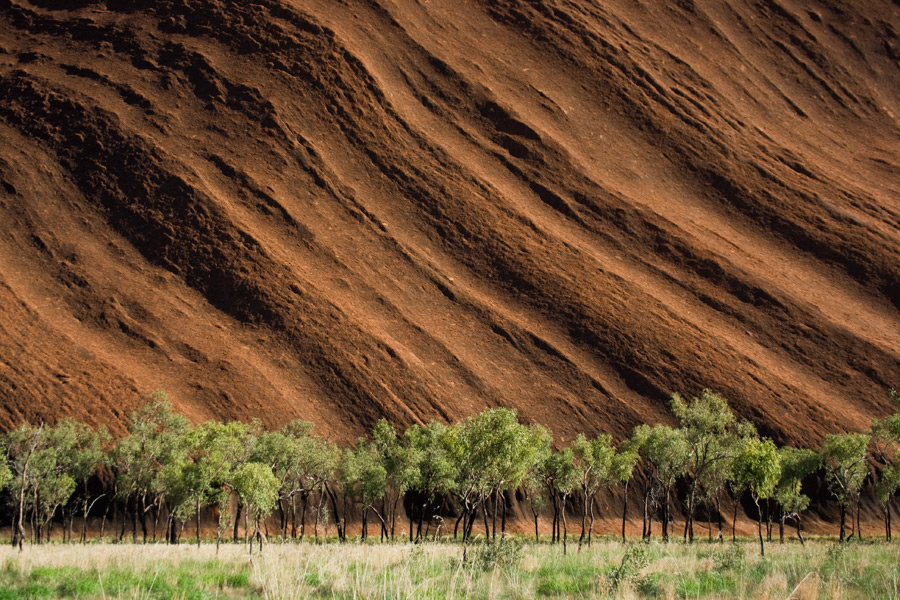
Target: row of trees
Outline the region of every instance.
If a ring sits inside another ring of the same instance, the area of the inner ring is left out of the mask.
[[[202,512],[209,510],[216,520],[216,543],[221,543],[229,529],[237,542],[242,521],[246,544],[263,543],[273,513],[277,512],[280,535],[303,539],[311,517],[315,537],[333,522],[340,540],[346,540],[346,517],[352,510],[361,515],[363,540],[374,521],[382,539],[395,539],[401,507],[408,517],[410,542],[441,533],[444,516],[455,517],[453,535],[462,539],[464,558],[479,516],[489,539],[505,533],[511,495],[517,490],[533,515],[536,539],[540,515],[552,511],[552,541],[568,545],[568,514],[581,512],[580,546],[591,543],[598,493],[614,486],[624,486],[621,536],[624,540],[629,483],[635,479],[641,487],[644,540],[651,537],[654,518],[660,522],[662,540],[669,541],[676,490],[683,489],[684,541],[693,541],[695,518],[701,505],[718,516],[718,537],[722,540],[722,498],[732,498],[732,537],[740,499],[750,496],[756,508],[760,549],[764,554],[763,519],[765,505],[770,537],[772,514],[777,514],[782,542],[786,520],[793,520],[802,543],[800,516],[811,501],[803,492],[803,481],[821,469],[840,508],[840,541],[848,538],[847,514],[850,509],[852,530],[859,537],[860,490],[870,478],[884,510],[886,538],[891,536],[891,502],[900,487],[900,412],[873,423],[868,432],[828,435],[819,451],[777,445],[759,435],[751,423],[737,420],[724,399],[707,390],[688,401],[675,394],[670,405],[678,427],[641,425],[617,446],[609,435],[579,436],[568,446],[555,451],[552,434],[541,425],[521,425],[514,410],[490,409],[451,426],[434,421],[399,431],[382,419],[368,436],[343,449],[313,433],[313,424],[296,420],[278,431],[266,431],[259,422],[206,422],[193,427],[160,393],[129,420],[127,435],[114,442],[108,433],[68,419],[51,426],[26,424],[2,436],[5,461],[0,466],[0,484],[11,504],[13,544],[22,548],[28,523],[33,541],[49,540],[54,522],[63,521],[63,538],[72,541],[75,519],[80,519],[80,540],[86,541],[88,519],[98,505],[101,539],[111,520],[114,536],[124,537],[130,521],[132,538],[163,535],[174,544],[191,522],[200,544]],[[889,396],[900,409],[900,394],[892,390]]]

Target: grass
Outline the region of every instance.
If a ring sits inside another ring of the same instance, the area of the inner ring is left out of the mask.
[[[838,544],[828,540],[811,540],[804,548],[795,543],[767,545],[767,558],[760,558],[755,540],[721,544],[699,542],[692,545],[622,543],[604,538],[579,553],[572,545],[567,556],[559,546],[535,545],[517,538],[501,547],[472,546],[469,563],[461,564],[461,547],[452,543],[404,544],[268,544],[250,557],[245,546],[224,545],[217,555],[214,545],[192,546],[109,544],[27,546],[23,552],[0,546],[0,599],[57,598],[118,598],[159,599],[255,598],[278,599],[323,598],[439,599],[602,598],[900,598],[900,563],[896,548],[879,542]]]

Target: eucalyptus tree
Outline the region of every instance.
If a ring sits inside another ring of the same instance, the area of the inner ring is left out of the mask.
[[[477,511],[488,494],[495,490],[519,486],[540,451],[537,442],[540,436],[518,422],[515,409],[496,408],[484,411],[448,428],[445,440],[450,460],[459,467],[453,491],[461,503],[464,514],[463,527],[463,560],[467,558],[467,548]],[[487,516],[485,512],[485,528],[488,529]]]
[[[630,482],[634,475],[634,470],[640,458],[639,451],[633,444],[631,439],[626,439],[620,445],[612,460],[610,470],[611,481],[623,484],[623,501],[622,524],[621,534],[623,543],[626,541],[626,524],[628,505],[628,487]],[[590,529],[589,531],[589,545],[590,543]]]
[[[839,538],[841,542],[846,541],[846,511],[851,502],[859,502],[859,493],[868,473],[866,462],[867,449],[870,439],[869,434],[857,433],[848,433],[844,434],[830,434],[825,437],[822,449],[822,453],[828,487],[839,503],[840,509],[840,534]],[[857,521],[855,532],[859,533],[859,525]]]
[[[740,453],[734,458],[733,469],[735,478],[749,491],[757,509],[758,533],[761,555],[765,557],[765,549],[762,531],[762,512],[759,501],[770,497],[774,492],[780,478],[781,468],[778,451],[774,443],[769,439],[750,438],[742,445]]]
[[[298,437],[296,470],[297,478],[300,483],[300,496],[302,504],[301,517],[300,540],[305,536],[307,510],[310,497],[314,497],[316,503],[314,507],[314,536],[318,539],[320,522],[327,513],[325,501],[329,494],[329,482],[336,479],[339,469],[341,457],[341,451],[339,447],[316,435],[310,434]],[[332,496],[333,507],[337,503]]]
[[[807,509],[811,499],[802,492],[802,480],[819,469],[822,463],[822,457],[818,452],[808,449],[802,449],[786,446],[778,449],[781,466],[781,474],[773,495],[780,508],[780,522],[779,537],[782,544],[784,536],[784,523],[787,518],[794,518],[798,539],[804,544],[801,529],[800,513]]]
[[[279,482],[268,465],[256,462],[246,462],[238,467],[234,473],[233,478],[234,490],[240,497],[245,507],[245,518],[248,530],[251,522],[254,529],[253,535],[248,535],[249,547],[252,554],[252,545],[254,538],[258,540],[260,552],[262,548],[263,539],[261,523],[271,514],[277,503],[279,492]]]
[[[169,503],[174,514],[184,521],[193,516],[198,548],[201,542],[200,526],[202,508],[215,507],[218,511],[216,534],[217,549],[220,545],[225,524],[230,522],[230,501],[233,473],[249,456],[249,428],[246,424],[234,421],[226,423],[207,421],[193,429],[186,436],[184,453],[164,467],[162,478],[174,478],[169,484],[172,496]]]
[[[606,486],[612,477],[611,473],[612,463],[615,452],[611,436],[607,434],[602,434],[590,440],[579,432],[572,444],[575,465],[578,470],[580,485],[583,496],[581,526],[581,532],[578,546],[580,551],[587,536],[587,516],[590,511],[590,528],[592,533],[594,518],[594,506],[595,496],[601,487]]]
[[[378,511],[377,502],[384,497],[386,486],[387,473],[379,447],[364,438],[359,438],[355,448],[347,448],[343,453],[341,464],[341,484],[345,493],[361,506],[362,512],[362,521],[361,540],[365,540],[368,535],[368,514],[370,509],[381,522],[383,532],[385,525],[384,516]]]
[[[418,541],[421,537],[426,508],[433,503],[438,495],[453,490],[456,486],[459,469],[453,458],[448,427],[436,421],[431,421],[424,426],[416,424],[409,427],[402,436],[404,452],[398,452],[395,461],[398,473],[398,478],[409,491],[415,492],[422,499],[422,503],[417,511],[409,510],[409,539]],[[413,522],[418,511],[418,523],[415,538],[413,534]]]
[[[501,535],[505,535],[506,529],[507,506],[505,494],[507,490],[519,488],[529,473],[544,461],[550,452],[550,433],[542,426],[534,424],[529,426],[519,424],[515,417],[515,411],[512,411],[512,421],[503,433],[504,440],[492,476],[493,514],[492,537],[496,538],[496,523],[498,499],[502,499]]]
[[[12,540],[13,547],[18,546],[22,551],[25,534],[24,529],[24,519],[27,499],[34,480],[31,470],[32,461],[37,453],[45,447],[46,441],[43,424],[35,427],[26,422],[16,429],[5,434],[3,441],[5,445],[8,465],[14,477],[12,485],[17,504],[17,509]]]
[[[700,396],[685,403],[678,394],[672,395],[671,408],[689,448],[687,457],[685,474],[688,480],[688,493],[684,534],[684,540],[693,540],[693,523],[700,484],[710,471],[733,455],[737,447],[735,440],[750,431],[751,427],[739,427],[736,419],[725,399],[705,388]]]
[[[881,504],[884,518],[886,542],[891,540],[891,502],[894,496],[900,488],[900,412],[896,412],[882,420],[874,419],[870,429],[870,458],[874,464],[875,488],[876,496]],[[892,388],[889,393],[889,397],[895,408],[900,409],[900,392]]]
[[[297,466],[300,456],[299,449],[300,439],[308,434],[312,427],[311,423],[301,422],[286,430],[263,432],[258,436],[254,450],[248,460],[268,465],[279,482],[279,494],[277,505],[279,515],[282,540],[286,539],[289,519],[291,514],[287,507],[293,505],[294,497],[302,487]]]
[[[635,428],[632,438],[632,447],[636,448],[649,468],[652,485],[645,490],[644,499],[644,510],[645,520],[652,519],[652,513],[648,514],[648,501],[653,493],[653,487],[658,489],[662,498],[662,540],[667,543],[669,538],[668,531],[671,518],[670,506],[672,489],[679,478],[684,474],[691,448],[682,431],[665,425],[650,426],[643,424]],[[648,538],[650,528],[648,524],[645,529]]]
[[[396,518],[401,499],[409,488],[411,482],[417,473],[412,450],[405,434],[399,436],[395,427],[382,418],[376,424],[372,432],[372,442],[379,450],[386,470],[385,491],[382,507],[382,511],[386,524],[382,525],[381,538],[388,537],[393,540],[395,535]]]
[[[561,451],[552,453],[547,457],[542,468],[544,481],[550,491],[554,510],[554,530],[558,532],[560,521],[562,525],[562,532],[563,552],[567,554],[567,527],[566,506],[568,497],[578,488],[581,482],[581,473],[575,462],[575,454],[570,446]],[[559,533],[555,534],[555,539],[559,540]]]
[[[67,418],[57,424],[51,431],[49,443],[57,448],[59,468],[65,471],[77,484],[75,502],[69,502],[68,519],[68,538],[71,542],[73,524],[76,510],[80,508],[82,524],[80,539],[82,543],[86,543],[86,530],[88,518],[93,505],[106,495],[102,494],[95,497],[91,495],[88,484],[90,479],[107,460],[106,449],[110,442],[111,437],[106,427],[102,425],[96,432],[86,424]]]
[[[140,520],[145,543],[147,538],[146,513],[155,506],[158,510],[165,499],[169,484],[174,480],[171,476],[162,476],[163,465],[182,464],[185,450],[185,437],[190,428],[187,418],[173,411],[171,404],[162,393],[157,392],[152,401],[131,415],[127,428],[128,434],[120,439],[113,452],[112,463],[116,473],[116,484],[119,496],[125,501],[126,509],[131,505],[133,518],[132,538],[136,541],[137,520]],[[124,532],[124,524],[120,538]]]

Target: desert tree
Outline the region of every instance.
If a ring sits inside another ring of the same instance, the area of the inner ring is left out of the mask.
[[[650,524],[652,520],[652,511],[648,511],[648,502],[653,495],[658,493],[662,498],[662,512],[661,535],[664,542],[669,541],[669,526],[671,522],[671,499],[672,491],[677,481],[684,473],[691,448],[682,431],[665,425],[650,426],[643,424],[635,428],[632,438],[632,447],[636,448],[649,469],[649,479],[652,483],[646,488],[644,493],[645,537],[649,538]]]
[[[395,427],[389,423],[386,419],[382,418],[374,426],[371,437],[373,443],[381,454],[386,473],[385,478],[385,492],[382,505],[382,512],[386,522],[382,527],[381,533],[382,539],[386,538],[394,539],[397,514],[400,502],[408,489],[412,480],[417,475],[413,454],[405,435],[399,435]]]
[[[495,490],[520,486],[531,464],[530,459],[538,453],[529,428],[519,424],[515,410],[499,408],[484,411],[448,428],[446,439],[446,444],[451,461],[459,467],[454,487],[454,493],[459,500],[463,511],[463,561],[467,556],[467,549],[476,515],[488,494]],[[486,535],[489,526],[484,512]]]
[[[801,521],[800,514],[808,508],[811,499],[802,492],[802,481],[821,467],[822,459],[821,455],[813,450],[796,448],[789,446],[785,446],[778,449],[779,458],[781,463],[781,474],[773,495],[780,509],[779,538],[782,543],[784,538],[784,525],[787,518],[794,518],[798,539],[804,545],[804,541],[801,531]]]
[[[246,424],[234,421],[226,423],[215,421],[207,421],[194,428],[186,435],[185,452],[164,467],[162,478],[175,478],[169,482],[171,508],[183,521],[193,517],[198,548],[201,541],[200,523],[202,508],[213,507],[218,511],[216,533],[217,549],[221,542],[224,525],[230,521],[229,511],[233,472],[248,458],[248,442],[249,430]]]
[[[53,429],[50,443],[58,448],[60,468],[66,471],[77,484],[73,502],[69,502],[68,519],[68,538],[71,542],[73,524],[76,510],[80,509],[82,525],[80,535],[80,541],[85,544],[87,535],[86,528],[90,512],[96,502],[102,499],[105,495],[92,496],[89,486],[89,480],[107,460],[107,450],[111,437],[106,427],[102,426],[95,431],[87,425],[73,419],[68,418],[59,422]]]
[[[588,537],[587,517],[590,513],[590,529],[592,534],[594,520],[594,507],[595,497],[600,488],[606,486],[611,479],[611,470],[615,449],[613,445],[611,436],[607,434],[601,434],[592,439],[588,439],[584,434],[579,433],[572,444],[575,465],[578,470],[581,490],[583,496],[581,526],[581,532],[578,545],[580,551],[584,542]]]
[[[421,539],[426,508],[433,503],[438,495],[453,490],[455,486],[458,469],[452,458],[447,426],[436,421],[431,421],[424,426],[415,424],[406,429],[402,438],[405,451],[399,458],[399,470],[405,487],[421,499],[421,505],[416,506],[415,498],[410,498],[409,525],[409,541],[417,541]],[[413,532],[413,523],[417,515],[418,519],[415,536]]]
[[[141,523],[144,543],[147,539],[146,513],[152,509],[159,510],[165,499],[167,487],[174,479],[170,476],[162,476],[164,465],[180,464],[184,461],[181,456],[185,450],[185,437],[190,427],[187,417],[175,412],[164,393],[157,392],[151,401],[139,410],[131,414],[127,428],[128,434],[120,439],[113,451],[112,464],[116,473],[117,494],[125,503],[126,514],[129,504],[132,509],[132,538],[136,540],[137,521]],[[124,522],[119,538],[124,534]]]
[[[875,488],[876,496],[881,504],[885,526],[885,537],[888,542],[891,538],[891,511],[890,504],[893,497],[900,488],[900,410],[882,419],[874,419],[869,431],[870,437],[870,459],[874,466]],[[900,409],[900,392],[892,388],[889,393],[889,399],[896,409]]]
[[[6,448],[8,467],[14,476],[13,483],[13,490],[16,497],[17,508],[12,541],[14,547],[18,545],[20,552],[23,548],[26,502],[33,479],[30,470],[33,458],[46,444],[43,424],[36,427],[24,422],[20,427],[5,434],[3,441]]]
[[[345,494],[359,504],[362,510],[362,519],[361,542],[368,537],[368,514],[371,510],[381,522],[382,532],[386,525],[384,517],[378,509],[377,503],[384,498],[387,474],[380,448],[365,438],[358,438],[357,442],[355,447],[345,449],[342,456],[340,481]]]
[[[635,447],[630,438],[623,441],[619,446],[611,461],[610,472],[610,481],[623,484],[623,501],[622,524],[621,535],[623,543],[626,541],[626,525],[628,505],[628,486],[634,475],[635,468],[640,458],[639,449]],[[590,543],[590,530],[589,532],[589,545]]]
[[[245,508],[245,516],[248,530],[251,522],[253,526],[253,534],[248,536],[249,547],[251,554],[254,537],[259,543],[259,550],[262,551],[263,536],[262,531],[262,523],[274,510],[278,500],[280,483],[268,465],[256,462],[246,462],[238,467],[233,476],[234,489],[241,499]]]
[[[753,428],[740,426],[725,399],[705,388],[700,395],[686,402],[677,394],[673,394],[670,406],[689,448],[687,457],[685,474],[688,482],[688,491],[684,540],[693,540],[693,524],[698,495],[701,490],[701,483],[710,471],[733,455],[737,446],[734,440]]]
[[[571,446],[560,451],[552,453],[546,459],[542,469],[543,473],[543,478],[553,501],[555,531],[557,540],[561,538],[563,545],[563,553],[567,554],[567,512],[566,508],[568,497],[581,485],[581,473],[575,462],[575,455]]]
[[[775,487],[779,481],[781,471],[780,458],[775,444],[769,439],[751,438],[741,445],[741,449],[738,455],[734,458],[733,471],[735,478],[741,483],[742,487],[749,491],[757,510],[758,534],[761,556],[765,556],[765,549],[762,531],[762,511],[759,500],[768,498],[774,493]]]
[[[840,542],[847,540],[846,530],[846,516],[847,508],[851,503],[859,501],[859,493],[868,473],[866,462],[867,452],[870,436],[863,433],[848,433],[844,434],[830,434],[826,436],[822,449],[822,454],[828,487],[838,502],[840,509]],[[854,530],[858,533],[858,522]]]

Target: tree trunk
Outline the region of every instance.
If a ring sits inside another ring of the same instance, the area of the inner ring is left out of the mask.
[[[626,541],[626,522],[628,502],[628,481],[626,481],[624,485],[623,511],[622,516],[622,540],[624,544]],[[593,521],[593,514],[592,519]]]
[[[723,522],[721,509],[720,494],[716,494],[716,509],[717,515],[718,535],[718,539],[719,543],[723,543]]]
[[[784,535],[785,515],[782,509],[781,517],[779,523],[779,543],[782,544],[784,543]]]
[[[197,546],[199,549],[201,544],[200,529],[200,522],[201,518],[200,514],[201,510],[201,503],[199,499],[196,502],[196,530],[197,542]]]
[[[238,544],[239,538],[239,527],[240,519],[243,508],[243,503],[239,501],[237,503],[233,531],[233,542]]]
[[[566,507],[566,503],[567,495],[563,495],[561,503],[561,509],[563,536],[563,542],[564,556],[567,552],[567,526]]]
[[[590,516],[588,531],[588,537],[587,539],[589,548],[592,544],[592,532],[594,524],[595,519],[594,508],[594,497],[592,496],[590,500],[589,509],[589,518]]]
[[[839,541],[844,543],[846,536],[846,531],[845,527],[846,517],[846,505],[842,503],[840,509],[840,528]]]
[[[795,514],[796,524],[796,529],[798,538],[800,541],[802,546],[806,546],[801,532],[801,522],[799,514]]]
[[[648,517],[648,508],[650,492],[650,488],[648,485],[645,490],[643,501],[642,524],[642,540],[645,540],[649,539],[649,534],[647,525]]]
[[[581,531],[578,544],[578,550],[580,553],[582,546],[587,534],[587,528],[586,526],[587,522],[588,500],[588,494],[587,487],[583,485],[582,489],[583,499],[582,508]]]
[[[856,530],[857,540],[862,541],[862,534],[860,517],[861,503],[861,497],[857,495],[856,506]]]
[[[763,557],[765,556],[764,549],[764,541],[762,533],[762,514],[760,505],[757,497],[754,495],[753,500],[756,505],[758,513],[758,535],[760,544],[761,556]]]
[[[505,489],[501,495],[502,502],[501,511],[501,537],[505,537],[507,518],[507,503],[508,505]]]

